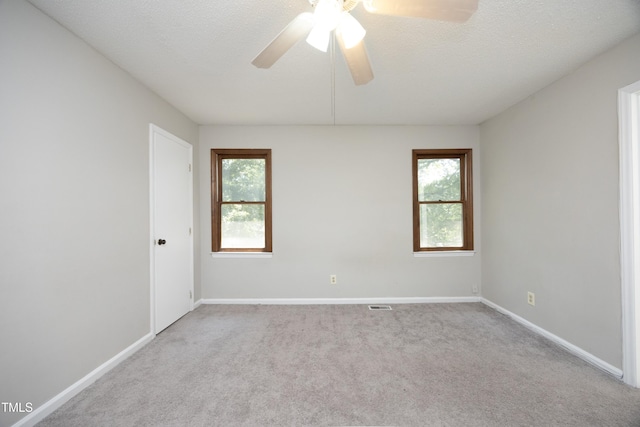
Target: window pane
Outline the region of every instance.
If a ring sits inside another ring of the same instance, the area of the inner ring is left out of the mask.
[[[222,159],[222,201],[265,201],[266,192],[265,191],[265,159]]]
[[[265,206],[262,204],[243,205],[239,204],[223,204],[221,207],[221,248],[265,248]]]
[[[463,227],[462,204],[452,204],[420,204],[420,247],[463,247]]]
[[[442,159],[418,159],[418,201],[454,201],[461,200],[460,169],[460,159],[456,158],[446,158]]]

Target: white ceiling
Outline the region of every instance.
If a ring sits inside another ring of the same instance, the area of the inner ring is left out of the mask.
[[[375,76],[374,80],[363,86],[354,85],[339,50],[335,56],[335,115],[332,100],[332,55],[314,49],[302,40],[269,69],[257,69],[249,63],[297,13],[312,10],[307,0],[28,0],[33,4],[94,47],[199,124],[386,124],[431,125],[477,124],[532,94],[590,59],[640,30],[640,0],[480,0],[478,11],[467,23],[461,24],[368,14],[360,4],[351,12],[367,30],[365,41]]]

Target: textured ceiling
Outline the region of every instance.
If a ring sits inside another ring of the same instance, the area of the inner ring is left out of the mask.
[[[307,0],[232,0],[29,0],[36,6],[131,74],[199,124],[384,124],[431,125],[478,124],[577,68],[581,64],[640,30],[640,0],[480,0],[478,11],[468,22],[461,24],[368,14],[360,4],[351,12],[367,30],[365,41],[375,76],[374,80],[363,86],[355,86],[339,51],[334,55],[317,51],[302,40],[269,69],[256,69],[249,62],[298,13],[312,10]]]

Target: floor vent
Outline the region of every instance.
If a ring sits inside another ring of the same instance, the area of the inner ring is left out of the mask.
[[[391,306],[387,305],[370,305],[368,306],[369,310],[392,310]]]

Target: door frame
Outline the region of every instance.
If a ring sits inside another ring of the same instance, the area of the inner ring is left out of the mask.
[[[154,174],[155,170],[154,155],[154,149],[155,135],[160,135],[188,149],[189,157],[189,163],[191,167],[192,174],[189,183],[189,206],[190,228],[191,229],[189,250],[190,264],[189,275],[190,291],[191,295],[190,302],[189,311],[193,311],[194,307],[194,239],[193,214],[193,146],[185,141],[157,126],[150,122],[149,127],[149,198],[150,226],[149,243],[150,265],[150,333],[155,337],[156,311],[156,305],[155,296],[156,292],[155,271],[155,211],[154,207],[155,201],[155,183]]]
[[[618,97],[620,176],[620,238],[622,314],[623,380],[626,384],[635,387],[639,387],[640,353],[640,259],[640,190],[640,81],[618,90]]]

